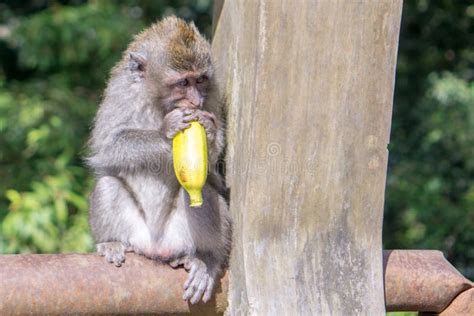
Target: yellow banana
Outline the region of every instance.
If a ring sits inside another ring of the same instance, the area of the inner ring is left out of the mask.
[[[208,160],[207,153],[207,142],[205,129],[198,121],[192,121],[189,128],[177,133],[173,139],[172,146],[173,162],[175,174],[180,184],[188,193],[190,197],[190,207],[197,207],[201,206],[203,202],[202,193],[202,189],[206,181],[207,175]]]

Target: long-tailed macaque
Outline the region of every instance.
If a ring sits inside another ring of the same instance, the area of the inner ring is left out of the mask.
[[[128,47],[119,63],[113,68],[103,99],[98,110],[89,144],[90,154],[86,161],[96,174],[97,182],[90,198],[90,225],[97,244],[97,250],[109,262],[119,266],[125,261],[125,253],[131,251],[169,264],[174,267],[182,265],[190,272],[184,287],[184,299],[193,303],[210,300],[216,280],[220,275],[229,257],[231,232],[231,221],[226,200],[220,193],[224,191],[223,180],[213,167],[224,147],[224,130],[221,103],[215,86],[210,45],[198,31],[195,25],[174,17],[168,17],[141,32]],[[203,191],[204,204],[198,208],[189,208],[189,196],[179,185],[172,169],[171,140],[176,133],[188,127],[192,120],[198,120],[205,128],[208,142],[209,176]]]

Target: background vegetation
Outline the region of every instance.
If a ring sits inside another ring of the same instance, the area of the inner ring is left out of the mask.
[[[109,71],[134,34],[162,15],[173,13],[196,22],[209,37],[212,5],[210,0],[147,1],[143,0],[109,1],[48,1],[44,0],[18,1],[0,1],[0,253],[91,251],[92,244],[87,225],[87,196],[93,182],[81,160],[87,135]],[[474,5],[469,1],[441,1],[413,0],[405,1],[401,31],[386,201],[384,243],[386,248],[420,248],[441,249],[452,263],[472,279],[474,275],[474,88],[474,47]]]

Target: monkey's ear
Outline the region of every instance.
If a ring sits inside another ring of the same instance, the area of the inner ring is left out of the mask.
[[[145,70],[146,64],[146,56],[144,53],[140,52],[130,52],[129,55],[129,67],[132,72],[142,72]]]

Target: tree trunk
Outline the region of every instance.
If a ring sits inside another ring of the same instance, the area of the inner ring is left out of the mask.
[[[384,311],[381,232],[395,68],[402,0],[331,1],[234,0],[216,3],[213,50],[218,63],[217,72],[228,106],[228,131],[227,178],[231,191],[231,210],[235,223],[230,275],[229,315],[382,315]]]

